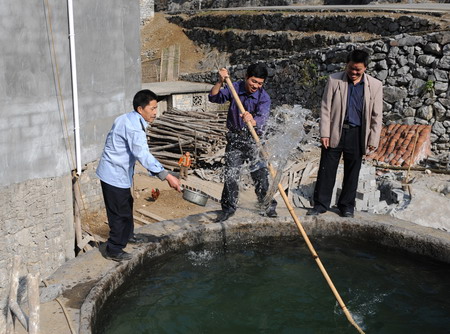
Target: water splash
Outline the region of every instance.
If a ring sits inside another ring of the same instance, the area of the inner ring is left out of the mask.
[[[296,155],[298,156],[299,150],[296,150],[300,144],[309,138],[305,132],[305,126],[306,118],[311,114],[311,110],[304,108],[299,105],[289,106],[285,105],[273,109],[270,117],[267,123],[264,136],[260,137],[261,145],[249,162],[238,168],[232,168],[224,169],[222,177],[226,175],[231,178],[240,179],[240,187],[245,189],[252,184],[251,179],[249,174],[262,168],[267,166],[269,162],[277,173],[274,178],[269,176],[270,187],[264,200],[260,207],[262,211],[269,206],[280,182],[283,175],[283,171],[288,161]],[[261,147],[266,154],[261,153]]]
[[[276,192],[284,170],[288,161],[294,154],[298,153],[297,149],[302,142],[307,138],[304,126],[306,119],[311,113],[311,111],[299,105],[295,105],[292,107],[284,106],[278,107],[273,111],[272,116],[269,120],[267,126],[267,134],[263,144],[264,148],[268,154],[268,161],[276,171],[276,176],[271,179],[271,185],[265,199],[265,204],[269,203]]]
[[[380,292],[374,292],[371,296],[371,298],[367,299],[367,295],[364,294],[364,292],[354,291],[352,292],[350,288],[349,293],[353,294],[353,298],[348,301],[349,310],[354,320],[362,330],[367,330],[367,326],[364,321],[367,316],[372,316],[377,315],[378,305],[383,303],[386,298],[392,293],[392,291]],[[336,301],[334,312],[337,315],[343,315],[343,312],[338,303]]]
[[[193,266],[208,266],[209,262],[214,258],[215,254],[214,252],[206,250],[202,251],[194,252],[196,251],[188,251],[187,256]]]

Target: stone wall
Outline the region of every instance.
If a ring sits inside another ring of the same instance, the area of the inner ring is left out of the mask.
[[[375,1],[373,0],[155,0],[155,7],[156,11],[181,11],[214,8],[252,7],[269,6],[309,5],[364,5]],[[402,0],[377,0],[376,3],[398,3]],[[439,2],[445,2],[449,0],[442,0]]]
[[[28,272],[41,274],[41,278],[45,278],[66,261],[74,257],[74,239],[73,218],[72,187],[71,176],[65,177],[37,179],[15,184],[2,188],[0,194],[0,210],[1,214],[0,235],[0,309],[4,311],[6,304],[6,297],[9,293],[9,283],[13,256],[19,254],[22,258],[22,269],[19,277],[25,276]],[[4,333],[3,320],[3,314],[0,314],[0,332]]]
[[[271,6],[283,6],[295,4],[300,4],[313,5],[322,4],[323,0],[155,0],[155,11],[183,11],[204,9],[213,8],[221,8],[244,7]]]
[[[428,124],[432,126],[432,150],[436,153],[448,153],[450,146],[450,98],[449,81],[450,59],[450,32],[446,31],[415,36],[407,34],[401,34],[366,43],[343,43],[317,50],[297,54],[288,58],[271,60],[266,62],[269,68],[269,76],[266,86],[274,105],[291,104],[300,104],[304,107],[318,111],[322,94],[328,75],[344,68],[348,51],[355,48],[366,49],[372,56],[367,72],[382,81],[384,85],[384,123]],[[201,81],[215,83],[217,73],[201,73],[182,77],[186,80]],[[244,77],[246,64],[231,66],[230,71],[234,80]],[[249,61],[261,59],[248,57]]]
[[[55,0],[32,2],[21,0],[5,0],[0,7],[0,25],[2,44],[7,46],[0,49],[0,178],[0,334],[5,332],[6,299],[10,285],[10,270],[14,254],[22,256],[21,284],[25,272],[39,272],[42,279],[46,278],[65,261],[74,256],[73,206],[71,174],[74,167],[74,131],[67,3]],[[139,2],[126,0],[81,0],[74,3],[74,23],[75,27],[82,165],[99,159],[108,132],[114,119],[120,114],[132,109],[132,98],[140,86]],[[95,178],[82,176],[82,194],[87,202],[102,195]]]
[[[104,204],[103,197],[101,189],[100,181],[95,173],[98,165],[99,160],[89,163],[84,166],[83,171],[79,179],[80,188],[81,190],[82,206],[82,217],[84,217],[88,214],[92,213],[96,213],[100,210],[104,209]]]
[[[356,11],[348,15],[344,9],[330,11],[324,10],[320,12],[296,11],[271,12],[267,11],[259,13],[254,11],[224,13],[220,12],[212,12],[194,16],[180,15],[175,15],[168,17],[171,22],[183,27],[186,35],[195,42],[210,49],[215,47],[219,52],[230,54],[230,64],[248,63],[248,59],[264,60],[289,57],[298,53],[333,45],[340,43],[355,42],[378,39],[384,36],[393,36],[403,33],[414,33],[436,31],[448,28],[448,23],[440,13],[427,14],[406,12],[394,13],[380,12],[369,16],[363,11]]]
[[[436,20],[433,20],[433,16],[426,17],[415,14],[408,14],[396,15],[385,13],[382,15],[374,15],[369,17],[364,13],[356,12],[351,15],[343,15],[342,13],[328,12],[321,13],[283,12],[264,12],[262,13],[233,13],[219,14],[213,13],[209,15],[198,15],[186,17],[175,15],[169,18],[171,22],[179,25],[186,29],[201,28],[213,29],[219,31],[224,30],[235,29],[253,32],[259,30],[276,32],[285,31],[310,32],[324,31],[346,33],[366,33],[387,36],[402,33],[409,33],[439,29],[440,27]],[[194,40],[204,44],[208,41],[202,41],[201,36],[192,36]],[[208,42],[214,46],[218,41]]]

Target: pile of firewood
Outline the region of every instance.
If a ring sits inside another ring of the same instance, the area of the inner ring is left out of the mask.
[[[189,151],[193,157],[196,165],[202,164],[213,164],[221,160],[223,156],[226,143],[225,135],[227,131],[226,126],[226,111],[205,112],[203,111],[183,111],[175,109],[171,109],[156,119],[147,130],[147,135],[150,151],[167,169],[173,170],[178,167],[178,161],[183,152]]]
[[[312,199],[318,168],[318,157],[309,161],[289,161],[283,169],[282,177],[278,182],[284,189],[290,202],[296,207],[300,207],[305,208],[310,207]],[[273,198],[280,200],[280,195],[278,191]]]

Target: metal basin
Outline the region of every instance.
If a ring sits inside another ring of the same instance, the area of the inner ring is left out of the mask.
[[[208,198],[207,196],[199,192],[187,189],[183,189],[183,199],[184,199],[188,201],[201,206],[205,206],[207,202]]]

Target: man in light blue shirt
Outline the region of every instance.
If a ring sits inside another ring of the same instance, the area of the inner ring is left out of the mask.
[[[156,176],[161,180],[166,180],[172,188],[181,191],[179,180],[174,176],[168,173],[153,155],[149,151],[145,130],[148,123],[153,122],[156,117],[157,107],[157,96],[151,90],[141,90],[134,96],[133,105],[134,110],[117,118],[107,136],[105,145],[96,173],[100,179],[107,213],[110,232],[106,247],[106,257],[116,261],[127,260],[131,258],[130,254],[123,251],[134,232],[133,214],[133,198],[131,192],[132,181],[136,161],[140,162],[142,166],[146,168],[152,176]]]

